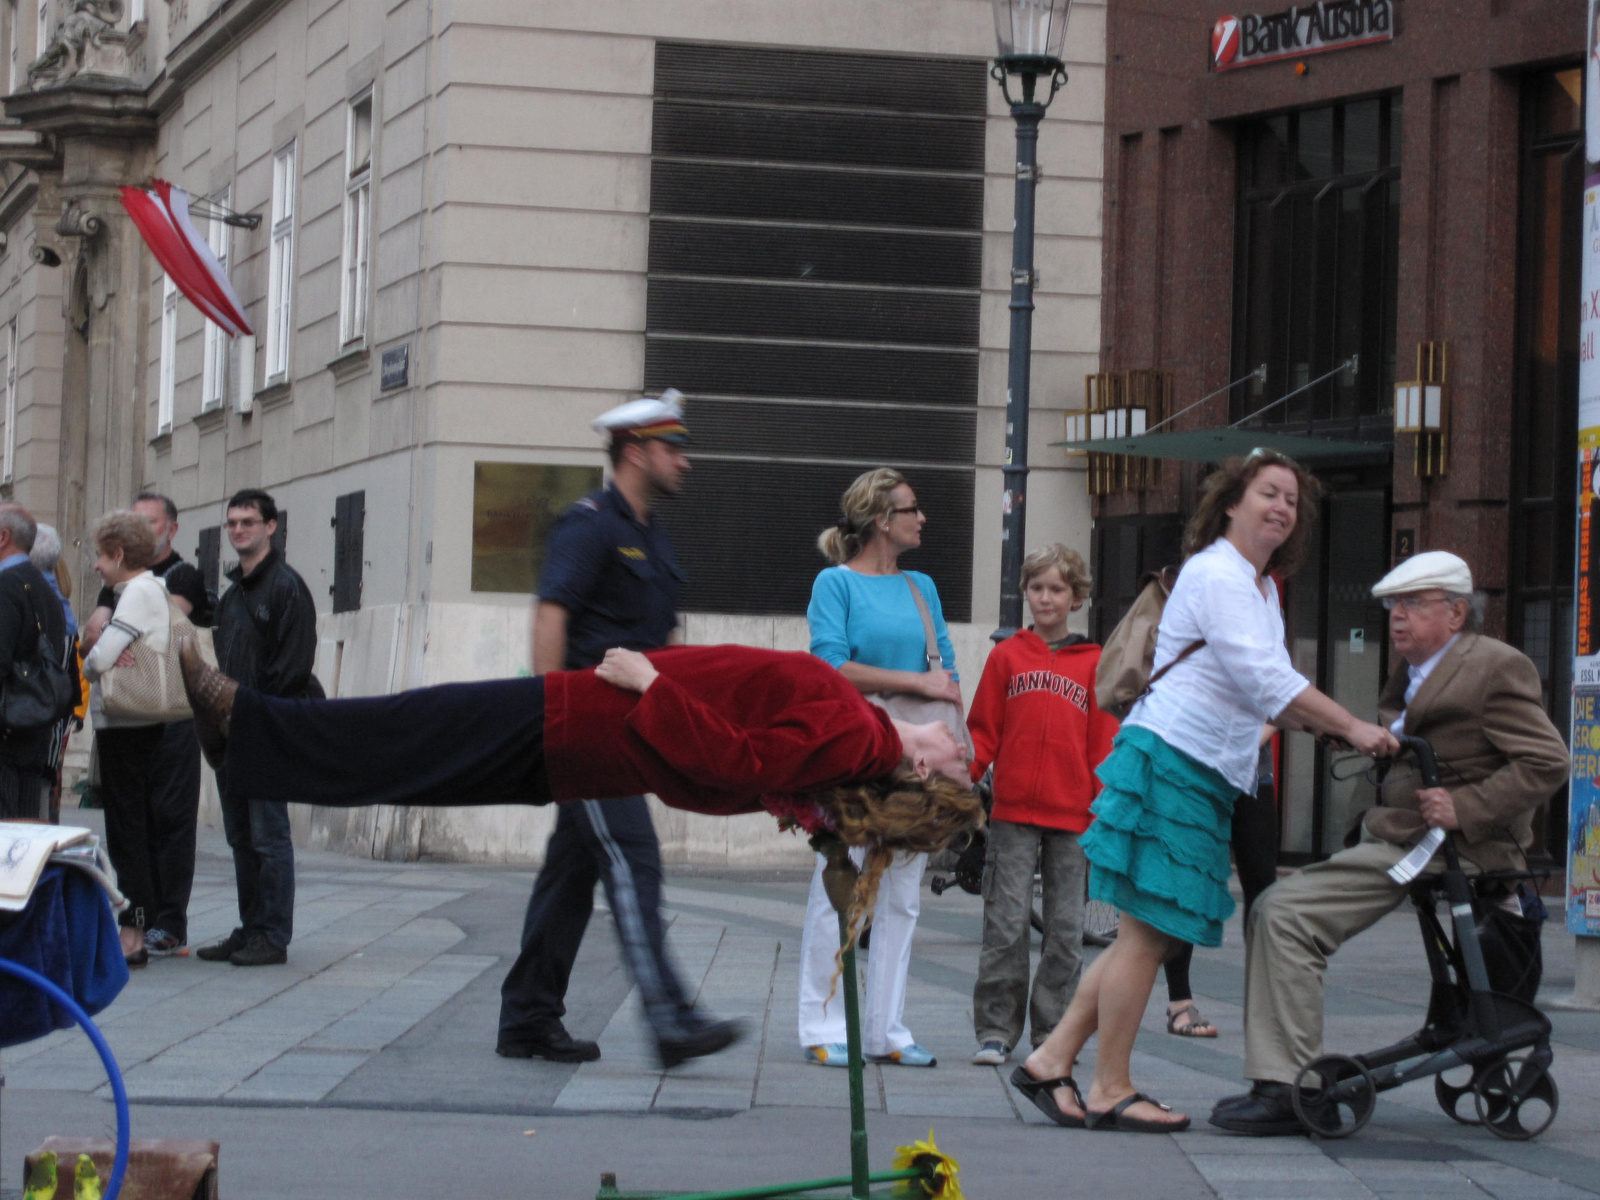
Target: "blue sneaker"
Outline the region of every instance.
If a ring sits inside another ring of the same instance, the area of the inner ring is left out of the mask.
[[[875,1063],[929,1068],[937,1066],[937,1059],[929,1050],[919,1044],[914,1043],[885,1055],[867,1055],[867,1060]]]
[[[848,1045],[834,1043],[806,1047],[805,1056],[807,1062],[829,1067],[848,1068]]]

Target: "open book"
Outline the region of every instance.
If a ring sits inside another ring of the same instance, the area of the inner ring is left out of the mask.
[[[8,822],[0,822],[0,910],[19,911],[25,907],[45,865],[58,850],[90,842],[94,835],[89,828]]]

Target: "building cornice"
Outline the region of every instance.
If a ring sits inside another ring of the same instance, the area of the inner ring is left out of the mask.
[[[175,45],[169,49],[163,69],[151,86],[148,94],[150,108],[159,117],[180,101],[188,82],[209,67],[224,53],[235,46],[249,30],[286,4],[289,0],[224,0]]]
[[[147,102],[145,90],[125,78],[80,73],[59,84],[13,94],[4,98],[6,117],[20,121],[28,132],[59,135],[84,135],[148,140],[156,131],[155,116]],[[0,152],[9,159],[19,157],[0,144]]]
[[[58,166],[60,161],[59,148],[54,138],[44,133],[11,124],[0,126],[0,159],[35,169],[49,169]]]

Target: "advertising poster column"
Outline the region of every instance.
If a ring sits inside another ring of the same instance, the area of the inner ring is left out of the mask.
[[[1579,936],[1578,993],[1600,999],[1600,938],[1600,777],[1600,553],[1596,493],[1600,480],[1600,358],[1600,150],[1600,51],[1597,47],[1597,22],[1600,18],[1600,0],[1588,0],[1584,122],[1585,134],[1579,384],[1579,457],[1575,600],[1575,633],[1571,743],[1573,762],[1570,791],[1567,916],[1568,930]]]

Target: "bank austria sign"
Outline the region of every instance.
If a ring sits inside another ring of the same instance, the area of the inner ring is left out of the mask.
[[[1265,14],[1225,15],[1216,20],[1211,37],[1211,69],[1221,71],[1389,40],[1393,37],[1393,0],[1321,0],[1315,4],[1292,6],[1280,12]]]

